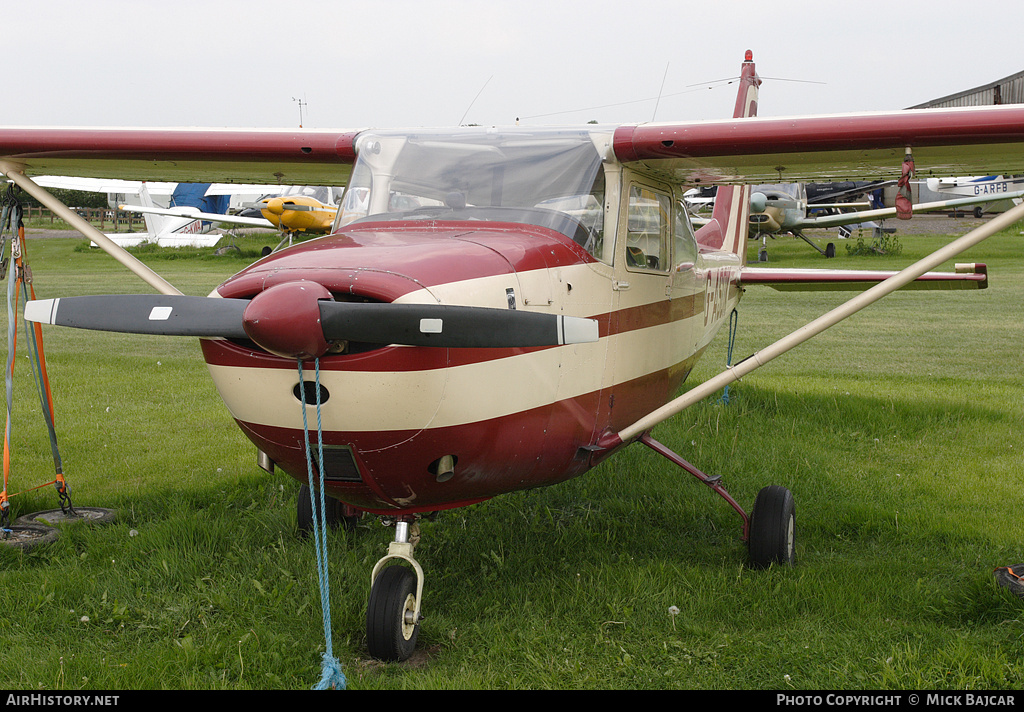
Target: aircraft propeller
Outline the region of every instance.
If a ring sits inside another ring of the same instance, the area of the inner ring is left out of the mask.
[[[598,341],[598,323],[590,319],[518,310],[448,305],[334,301],[329,290],[316,282],[300,281],[276,285],[258,294],[252,300],[169,295],[99,295],[30,301],[26,304],[25,317],[29,321],[96,330],[145,334],[250,339],[269,352],[289,358],[306,360],[323,355],[340,341],[459,348],[528,348]]]

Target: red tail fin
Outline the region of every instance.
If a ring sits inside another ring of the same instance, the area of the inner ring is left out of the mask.
[[[702,245],[715,249],[724,249],[744,256],[748,231],[750,190],[749,186],[719,186],[717,192],[711,221],[696,233],[697,240]],[[755,116],[757,111],[758,91],[761,81],[757,75],[751,51],[747,50],[741,69],[741,74],[733,118],[745,118]]]
[[[741,67],[740,83],[734,113],[734,118],[743,118],[757,116],[758,91],[761,81],[756,73],[751,50],[746,50],[745,59]]]

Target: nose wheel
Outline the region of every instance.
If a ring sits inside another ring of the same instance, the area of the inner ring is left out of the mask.
[[[417,641],[421,617],[420,613],[424,578],[422,568],[413,557],[414,544],[418,536],[418,525],[400,519],[396,524],[396,540],[389,545],[388,554],[376,563],[371,576],[371,588],[366,617],[367,647],[373,657],[386,661],[404,661],[412,655]]]
[[[408,659],[414,651],[419,632],[417,583],[416,576],[411,570],[402,565],[384,567],[373,584],[367,610],[367,643],[370,654],[381,660],[400,661]]]

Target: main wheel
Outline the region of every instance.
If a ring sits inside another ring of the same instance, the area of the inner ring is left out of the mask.
[[[354,529],[362,516],[358,511],[331,497],[324,496],[324,520],[329,528],[336,528],[340,525],[349,531]],[[310,487],[304,484],[300,488],[297,503],[297,522],[300,536],[307,536],[313,527],[313,508],[310,496]]]
[[[373,584],[368,605],[366,622],[368,650],[373,657],[386,661],[403,661],[409,658],[414,650],[418,636],[419,624],[415,617],[417,583],[415,573],[403,566],[391,566],[381,570]]]
[[[791,565],[795,562],[795,503],[791,492],[783,487],[774,485],[763,488],[757,496],[751,516],[748,544],[749,555],[752,565],[757,568],[766,568],[772,564]]]

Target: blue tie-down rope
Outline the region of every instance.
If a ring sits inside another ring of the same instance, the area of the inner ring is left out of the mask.
[[[730,314],[729,327],[729,333],[727,357],[727,366],[732,366],[733,351],[738,323],[738,313],[735,308]],[[725,404],[729,404],[729,386],[725,385],[720,401]]]
[[[324,492],[323,440],[321,412],[319,359],[315,360],[317,422],[319,457],[319,487],[314,487],[311,447],[307,420],[302,361],[298,359],[298,369],[300,386],[303,396],[302,400],[303,420],[309,486],[312,509],[314,540],[316,550],[326,647],[326,651],[323,656],[321,681],[312,689],[346,689],[347,682],[337,658],[333,656],[332,650],[326,543],[326,526]],[[320,507],[316,506],[315,492],[320,492]]]

